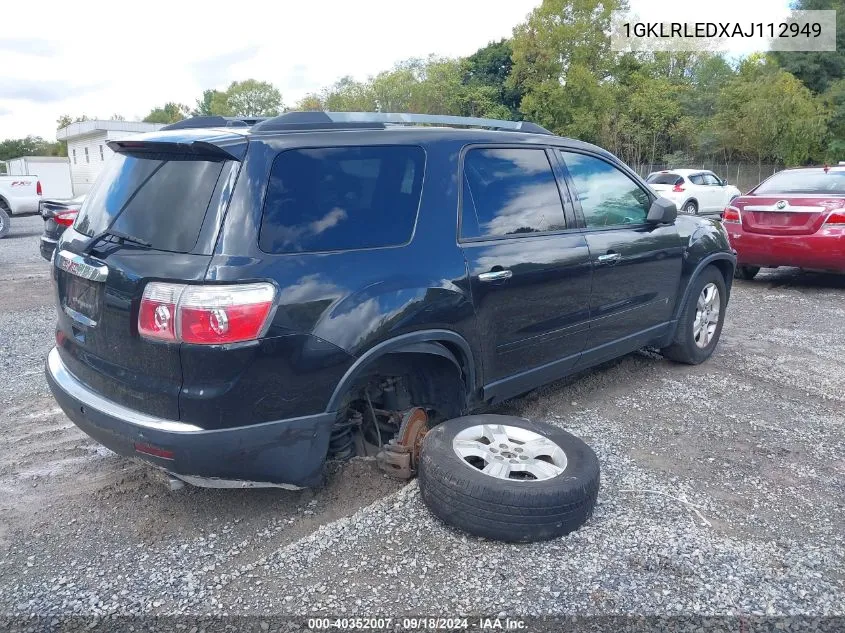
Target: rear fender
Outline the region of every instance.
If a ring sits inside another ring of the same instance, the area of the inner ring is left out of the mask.
[[[338,383],[326,408],[327,412],[337,411],[346,395],[360,377],[365,375],[369,367],[386,356],[392,354],[407,353],[431,355],[446,359],[460,371],[464,379],[466,395],[468,400],[475,389],[477,380],[472,352],[469,343],[460,335],[450,330],[423,330],[404,334],[382,342],[371,348],[357,359]],[[459,351],[457,355],[451,351],[447,345]]]

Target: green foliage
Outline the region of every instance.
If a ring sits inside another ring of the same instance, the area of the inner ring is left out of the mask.
[[[794,75],[800,80],[812,91],[816,93],[823,93],[829,88],[831,84],[845,77],[845,0],[795,0],[792,8],[796,10],[837,10],[836,47],[836,52],[776,52],[772,55],[784,69]]]
[[[178,122],[186,118],[190,115],[190,110],[188,106],[172,102],[168,102],[163,107],[155,108],[143,119],[144,122],[153,123],[159,123],[166,124]]]
[[[24,138],[16,139],[6,139],[0,143],[0,161],[7,161],[11,159],[28,156],[56,156],[67,155],[60,153],[60,148],[58,143],[47,141],[41,137],[31,135]]]
[[[239,82],[232,82],[226,92],[226,98],[225,102],[233,116],[275,116],[279,114],[282,108],[282,98],[280,92],[271,83],[258,81],[254,79],[249,79]]]

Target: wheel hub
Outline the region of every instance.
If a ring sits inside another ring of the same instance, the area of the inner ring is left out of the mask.
[[[560,475],[567,467],[567,458],[565,452],[556,444],[538,433],[515,426],[505,425],[478,425],[466,429],[457,434],[453,441],[453,448],[464,464],[492,477],[514,481],[534,481],[547,479]]]

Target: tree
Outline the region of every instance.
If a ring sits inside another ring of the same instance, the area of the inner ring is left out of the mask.
[[[298,111],[320,111],[324,110],[324,105],[322,100],[319,95],[311,93],[302,98],[296,105],[294,109]]]
[[[155,108],[143,119],[144,122],[153,123],[161,123],[165,124],[174,123],[182,120],[190,115],[190,110],[188,106],[172,102],[168,102],[163,107]]]
[[[782,68],[796,76],[800,80],[811,90],[816,93],[823,93],[834,82],[845,77],[845,10],[845,0],[796,0],[793,5],[794,10],[828,10],[832,9],[837,11],[836,34],[836,52],[789,52],[779,51],[771,54]]]
[[[226,92],[226,102],[231,111],[233,116],[277,116],[282,108],[282,98],[278,89],[268,82],[262,82],[251,78],[240,82],[232,82]]]
[[[226,92],[213,89],[204,90],[202,98],[196,101],[197,107],[191,112],[192,116],[210,116],[214,115],[221,116],[232,116],[232,112],[228,102],[228,96]]]
[[[519,107],[523,94],[519,88],[511,85],[508,81],[513,65],[512,59],[513,53],[511,42],[505,38],[497,42],[491,42],[486,46],[479,49],[466,59],[464,82],[468,89],[468,101],[472,103],[478,102],[487,104],[479,106],[480,111],[503,114],[507,110],[507,116],[501,116],[497,118],[520,119]],[[468,113],[474,117],[481,114]]]
[[[0,143],[0,161],[5,161],[19,157],[30,156],[61,156],[59,143],[50,142],[38,136],[29,135],[23,138],[15,139],[6,139]]]
[[[533,10],[526,22],[514,28],[513,46],[513,64],[507,85],[523,94],[520,109],[529,118],[558,133],[576,136],[585,140],[598,141],[602,130],[607,126],[613,100],[612,87],[608,81],[615,63],[615,56],[609,48],[610,11],[625,8],[625,0],[543,0],[542,4]]]

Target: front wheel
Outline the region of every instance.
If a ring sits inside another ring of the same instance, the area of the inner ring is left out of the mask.
[[[674,339],[671,345],[661,350],[665,357],[676,362],[688,364],[700,364],[711,356],[719,340],[724,320],[727,295],[724,278],[716,268],[711,266],[705,269],[693,282],[685,305],[680,316]]]
[[[10,229],[10,218],[6,210],[5,206],[0,202],[0,238],[4,237],[9,233]]]

